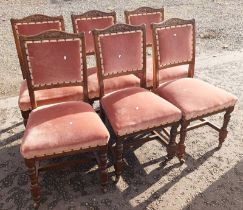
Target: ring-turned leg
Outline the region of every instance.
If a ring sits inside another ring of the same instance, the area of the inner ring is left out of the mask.
[[[182,119],[181,122],[180,136],[180,140],[178,146],[178,151],[177,155],[181,164],[183,164],[185,161],[184,157],[185,153],[185,140],[187,132],[187,127],[188,127],[190,123],[191,122],[184,119]]]
[[[226,138],[228,133],[227,128],[228,124],[230,120],[231,115],[232,111],[233,113],[234,107],[231,107],[227,109],[225,114],[224,117],[223,125],[220,130],[219,133],[219,143],[218,148],[221,148],[223,143],[224,142]]]
[[[25,159],[25,163],[28,168],[28,173],[30,178],[31,184],[31,191],[32,197],[34,201],[34,208],[38,208],[40,204],[40,190],[38,184],[38,177],[37,172],[36,163],[35,159]]]
[[[116,138],[116,146],[115,148],[116,152],[115,150],[116,155],[115,170],[116,177],[115,182],[118,182],[122,172],[123,162],[123,147],[122,140],[120,138]]]
[[[108,182],[108,178],[107,165],[107,146],[105,146],[101,148],[99,152],[99,157],[100,161],[99,162],[100,178],[100,182],[102,187],[102,191],[105,192],[107,191],[106,186]]]
[[[177,129],[179,125],[179,121],[178,123],[176,123],[171,127],[170,134],[170,138],[169,143],[167,147],[167,160],[170,160],[176,155],[177,151],[177,145],[176,141]]]

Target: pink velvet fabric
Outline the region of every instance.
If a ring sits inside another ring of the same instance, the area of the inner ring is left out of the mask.
[[[83,100],[83,87],[79,86],[70,86],[72,87],[67,87],[48,89],[36,91],[35,90],[35,95],[38,107],[39,106],[46,105],[56,103],[68,101],[78,101]],[[30,99],[26,81],[23,81],[20,86],[19,101],[18,100],[19,107],[21,111],[26,111],[31,109]]]
[[[110,16],[106,17],[100,18],[84,19],[76,20],[76,25],[78,32],[84,32],[85,34],[86,48],[86,52],[93,52],[95,51],[94,47],[94,43],[93,39],[92,30],[97,29],[103,29],[108,27],[114,24],[114,18]]]
[[[105,145],[108,143],[109,133],[102,121],[89,104],[82,102],[65,102],[63,103],[39,107],[31,112],[22,141],[21,148],[21,153],[25,159],[29,159],[34,157],[38,157],[76,150]]]
[[[103,68],[105,74],[110,73],[118,73],[123,71],[140,70],[143,68],[142,41],[142,32],[133,32],[135,33],[116,34],[108,36],[101,36],[100,38],[101,52],[103,59]]]
[[[27,35],[25,36],[35,35],[41,33],[41,32],[53,29],[57,30],[61,30],[61,22],[50,22],[46,23],[38,23],[20,24],[16,24],[16,25],[18,32],[19,35]]]
[[[214,112],[232,106],[234,106],[237,100],[236,96],[223,90],[198,79],[190,78],[184,78],[165,83],[160,86],[156,91],[159,95],[165,99],[173,104],[181,110],[184,118],[188,120]]]
[[[101,104],[104,111],[110,122],[115,133],[120,136],[134,132],[139,131],[177,121],[179,121],[181,117],[181,111],[173,105],[161,98],[157,95],[145,89],[138,87],[133,87],[120,90],[105,96],[101,99]]]
[[[171,28],[161,29],[157,29],[158,33],[159,51],[160,65],[167,65],[169,64],[183,62],[192,60],[193,46],[193,26],[191,25],[187,25],[187,26]]]
[[[187,65],[180,65],[178,66],[173,67],[169,68],[166,68],[162,70],[159,71],[159,83],[161,84],[165,82],[181,78],[185,78],[188,77],[188,70],[189,66]],[[147,60],[146,73],[147,87],[151,88],[152,86],[153,88],[153,62],[152,57],[148,57]]]
[[[80,48],[80,40],[52,42],[34,43],[27,43],[27,49],[29,57],[32,76],[34,85],[48,84],[60,82],[61,83],[65,81],[80,81],[82,80]]]
[[[105,94],[125,88],[129,87],[140,86],[140,79],[134,75],[130,74],[132,75],[125,75],[117,77],[106,79],[104,81],[104,86]],[[87,70],[93,73],[88,76],[88,88],[89,98],[91,99],[99,97],[99,86],[98,82],[97,73],[96,74],[97,69],[95,66],[94,68]]]
[[[138,25],[145,24],[146,26],[146,43],[148,44],[152,44],[152,35],[151,24],[153,23],[157,23],[161,22],[162,18],[162,14],[160,13],[144,13],[146,14],[134,15],[130,15],[129,18],[129,23],[132,25]]]

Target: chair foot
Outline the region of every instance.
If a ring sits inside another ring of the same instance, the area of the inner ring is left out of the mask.
[[[183,144],[179,144],[178,147],[178,151],[177,156],[180,162],[182,161],[180,160],[184,160],[185,162],[185,156],[184,158],[185,154],[185,150],[186,146]]]
[[[120,179],[120,175],[116,175],[114,183],[117,184],[118,183]]]
[[[185,159],[183,158],[179,158],[180,163],[182,166],[185,162]]]
[[[219,143],[217,147],[217,150],[220,150],[222,146],[222,143]]]
[[[106,186],[102,186],[101,189],[102,192],[105,193],[108,191]]]
[[[35,203],[33,204],[34,208],[34,209],[38,209],[40,205],[39,203]]]

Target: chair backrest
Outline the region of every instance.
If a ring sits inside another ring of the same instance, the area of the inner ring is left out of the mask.
[[[151,24],[154,23],[158,23],[163,21],[164,19],[164,8],[158,8],[158,9],[147,7],[141,7],[132,11],[124,11],[125,19],[126,23],[129,24],[134,25],[138,25],[145,24],[146,26],[146,40],[147,46],[151,46],[152,44],[152,35]]]
[[[28,16],[21,19],[11,19],[11,24],[16,46],[18,56],[23,77],[25,80],[25,74],[23,66],[23,60],[20,47],[19,38],[20,35],[29,36],[38,34],[47,30],[51,30],[52,29],[64,31],[65,29],[64,24],[64,20],[62,16],[51,17],[49,16],[39,14],[35,14],[35,15]]]
[[[159,71],[170,67],[182,65],[189,64],[189,69],[188,76],[192,78],[194,74],[195,60],[195,19],[189,20],[184,20],[176,18],[172,18],[165,21],[161,23],[156,24],[152,24],[153,38],[153,53],[154,73],[153,71],[154,79],[154,88],[158,87],[159,83]]]
[[[33,109],[37,107],[35,99],[35,91],[39,90],[63,87],[72,86],[83,86],[84,91],[84,100],[87,99],[87,70],[84,35],[83,33],[75,34],[71,34],[56,30],[50,30],[37,35],[31,36],[20,36],[20,41],[24,64],[26,71],[27,81],[31,103]]]
[[[95,29],[104,29],[116,23],[116,13],[114,12],[110,12],[110,13],[94,10],[86,12],[80,15],[73,15],[71,16],[72,20],[73,28],[74,33],[77,33],[84,32],[85,36],[86,46],[86,54],[90,55],[95,54],[94,43],[92,32]]]
[[[117,24],[115,25],[103,30],[94,30],[93,32],[95,43],[96,58],[98,69],[98,78],[100,89],[100,97],[104,96],[104,85],[103,80],[105,79],[131,74],[137,75],[140,79],[142,88],[146,86],[145,82],[146,80],[146,36],[145,25],[138,26],[134,26],[125,24]]]

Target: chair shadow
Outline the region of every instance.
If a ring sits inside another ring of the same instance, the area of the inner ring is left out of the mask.
[[[217,151],[217,148],[214,148],[206,153],[198,159],[196,160],[192,158],[189,154],[186,154],[186,163],[184,164],[189,164],[190,162],[194,163],[187,166],[180,174],[180,175],[175,178],[170,182],[151,194],[150,197],[145,200],[137,206],[131,208],[136,209],[145,209],[148,205],[154,201],[155,197],[164,193],[165,193],[179,181],[184,177],[191,173],[195,170],[199,168],[203,163]],[[154,184],[160,179],[164,176],[166,176],[172,169],[180,167],[180,163],[174,164],[164,168],[166,166],[164,161],[166,157],[161,157],[157,159],[156,159],[144,164],[139,166],[140,169],[141,167],[143,171],[142,174],[147,177],[145,178],[150,180],[149,186],[140,186],[138,187],[136,192],[138,195],[142,193],[149,187]],[[122,176],[125,181],[126,182],[131,184],[132,180],[125,174],[130,173],[131,173],[131,169],[133,169],[133,165],[138,165],[139,164],[139,160],[137,158],[134,153],[132,153],[132,157],[133,158],[129,157],[130,161],[128,160],[126,161],[132,164],[131,167],[127,166],[124,168],[124,172]],[[160,165],[161,166],[159,176],[157,169],[154,170],[148,174],[142,168],[150,164],[161,162],[159,161],[163,160],[162,161]],[[134,197],[136,196],[127,193],[131,191],[132,186],[128,186],[128,187],[123,193],[128,201]],[[153,180],[152,184],[151,180]]]
[[[19,122],[7,128],[3,129],[0,131],[0,135],[7,132],[12,129],[17,127],[23,124],[23,122]]]
[[[108,192],[104,195],[100,190],[100,185],[98,175],[97,164],[93,162],[66,169],[53,170],[40,173],[39,178],[39,184],[41,188],[41,206],[44,208],[60,208],[61,203],[68,205],[73,200],[73,196],[76,195],[76,199],[85,201],[81,203],[75,203],[73,207],[79,207],[86,208],[86,203],[96,208],[111,209],[110,203],[113,199],[121,198],[126,209],[142,209],[154,201],[154,194],[163,194],[182,178],[198,168],[202,164],[217,150],[216,148],[209,151],[197,160],[194,160],[190,155],[186,155],[187,160],[185,164],[193,163],[184,169],[179,176],[152,194],[151,196],[134,208],[129,201],[145,191],[175,168],[180,167],[179,163],[171,165],[164,165],[165,156],[161,156],[141,164],[134,152],[138,147],[129,150],[124,153],[124,159],[126,163],[122,177],[128,186],[123,192],[110,180],[114,174],[111,156],[109,160],[109,177]],[[0,202],[0,208],[14,208],[16,207],[26,209],[32,209],[32,201],[30,193],[29,178],[27,174],[27,169],[21,156],[19,150],[19,145],[15,145],[15,141],[19,140],[23,134],[23,129],[18,129],[19,132],[2,140],[1,139],[0,158],[0,169],[4,172],[0,174],[0,187],[1,191],[0,195],[3,199]],[[155,169],[149,173],[145,172],[145,167],[159,163],[160,167]],[[48,162],[62,161],[66,159],[79,158],[79,155],[51,160],[46,161]],[[100,200],[101,204],[96,202],[89,200],[95,198]],[[145,179],[150,181],[143,184]],[[116,204],[113,202],[114,209]]]
[[[225,210],[229,209],[232,210],[236,210],[243,209],[243,158],[239,163],[235,165],[235,166],[207,188],[207,189],[195,197],[187,206],[182,209],[187,210],[195,209],[199,210],[210,209],[216,209]]]

